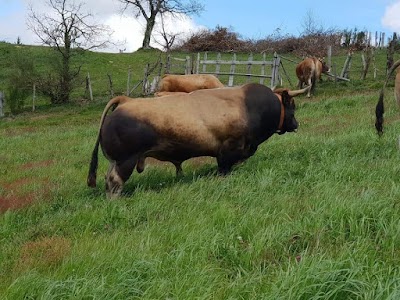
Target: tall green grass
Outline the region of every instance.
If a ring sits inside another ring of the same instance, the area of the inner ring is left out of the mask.
[[[298,96],[296,117],[300,123],[299,131],[271,138],[260,147],[256,154],[224,177],[216,175],[216,164],[213,159],[189,160],[183,164],[184,176],[176,179],[173,164],[149,162],[143,174],[134,173],[124,188],[124,195],[116,201],[106,200],[103,175],[106,171],[108,162],[100,155],[98,187],[92,191],[85,184],[91,152],[95,143],[99,119],[104,104],[98,103],[57,107],[41,107],[34,113],[26,113],[0,121],[0,203],[21,203],[19,208],[2,211],[0,218],[0,299],[398,299],[400,295],[400,201],[400,153],[398,144],[400,121],[390,87],[387,91],[385,134],[379,139],[374,131],[374,109],[378,93],[377,89],[350,83],[323,82],[317,89],[316,95],[310,99]]]

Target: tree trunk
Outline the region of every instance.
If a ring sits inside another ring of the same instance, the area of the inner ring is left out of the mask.
[[[150,49],[150,42],[151,36],[155,23],[155,15],[151,15],[150,18],[147,19],[146,27],[143,41],[142,46],[143,49]]]
[[[64,39],[65,44],[65,48],[63,53],[61,77],[60,86],[60,99],[59,99],[61,103],[67,103],[69,102],[69,98],[71,82],[70,65],[71,47],[70,36],[66,32]]]
[[[61,76],[60,89],[60,102],[63,103],[67,103],[69,102],[70,84],[70,78],[69,61],[69,57],[64,57],[63,60],[62,72]]]

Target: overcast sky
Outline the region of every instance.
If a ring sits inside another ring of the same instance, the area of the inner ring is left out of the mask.
[[[303,25],[307,15],[311,14],[316,22],[324,28],[351,29],[386,32],[387,36],[395,32],[400,33],[400,0],[344,0],[326,1],[304,0],[293,1],[283,0],[279,1],[253,0],[197,0],[205,5],[205,10],[201,15],[190,18],[177,18],[168,20],[166,24],[167,31],[179,33],[181,37],[204,28],[214,29],[218,25],[229,28],[238,33],[244,38],[258,39],[274,33],[277,29],[283,34],[299,35],[304,29]],[[117,52],[122,49],[129,53],[141,47],[143,36],[144,20],[136,19],[128,11],[124,15],[120,15],[120,5],[118,0],[88,0],[82,1],[74,0],[85,3],[83,10],[92,12],[100,22],[111,27],[114,32],[113,39],[122,43],[102,51]],[[0,41],[16,43],[18,36],[23,44],[39,44],[39,39],[27,29],[26,20],[28,9],[28,4],[32,3],[35,11],[45,11],[49,9],[45,4],[48,0],[0,0]]]

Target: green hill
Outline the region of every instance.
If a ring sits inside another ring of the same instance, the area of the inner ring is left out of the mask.
[[[88,166],[98,130],[99,119],[108,95],[107,73],[112,73],[116,94],[125,92],[128,67],[132,68],[132,82],[140,81],[145,63],[158,60],[158,51],[112,54],[85,52],[81,59],[83,75],[89,72],[93,81],[95,103],[81,102],[84,84],[75,93],[74,102],[68,105],[48,106],[44,98],[35,112],[30,112],[28,103],[24,113],[0,119],[0,299],[347,299],[400,299],[400,204],[400,158],[398,144],[400,128],[399,109],[395,106],[392,87],[387,88],[385,134],[379,139],[374,130],[374,110],[385,73],[385,51],[380,51],[376,59],[377,79],[370,73],[365,81],[360,80],[361,53],[355,54],[349,82],[324,81],[317,88],[316,95],[310,99],[301,96],[296,98],[296,117],[300,124],[298,133],[276,135],[260,146],[255,155],[236,167],[230,175],[223,177],[216,175],[216,162],[210,158],[191,159],[183,164],[184,177],[176,178],[173,164],[150,160],[143,174],[134,173],[125,186],[122,197],[114,201],[105,199],[103,175],[108,167],[106,159],[100,154],[98,188],[91,189],[86,186]],[[26,51],[33,57],[38,69],[46,70],[49,48],[0,44],[0,74],[2,89],[12,70],[12,57],[16,51]],[[283,65],[294,83],[294,64],[287,61]],[[344,54],[332,58],[337,67],[343,66]]]

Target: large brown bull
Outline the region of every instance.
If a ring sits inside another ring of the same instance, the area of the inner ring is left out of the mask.
[[[229,172],[233,165],[253,155],[259,145],[275,133],[283,133],[297,130],[298,124],[294,116],[295,105],[293,97],[305,92],[308,88],[298,91],[281,90],[279,94],[261,84],[248,84],[241,87],[201,90],[184,95],[176,95],[150,99],[134,99],[123,96],[116,97],[109,101],[102,114],[98,136],[92,155],[87,183],[92,187],[96,187],[96,174],[98,162],[98,149],[100,144],[104,154],[110,163],[106,178],[106,190],[108,196],[119,195],[124,183],[128,180],[136,166],[139,172],[143,171],[145,157],[152,157],[159,160],[172,162],[179,172],[182,162],[193,157],[204,156],[216,157],[219,173],[225,174]],[[107,116],[107,112],[115,106],[115,110]]]
[[[159,83],[158,90],[155,96],[162,96],[174,92],[183,92],[188,93],[196,90],[205,89],[221,88],[225,86],[220,81],[216,76],[209,74],[200,74],[178,75],[168,74],[163,76]]]
[[[398,68],[400,65],[400,59],[393,64],[393,65],[389,71],[383,86],[380,92],[380,94],[378,102],[376,106],[375,112],[376,116],[375,127],[379,135],[383,135],[383,124],[384,120],[383,116],[384,112],[384,91],[388,82],[394,71],[395,70],[397,69],[397,73],[395,79],[395,89],[394,87],[395,98],[398,105],[400,108],[400,68]]]
[[[322,73],[326,73],[329,72],[329,68],[327,64],[321,59],[314,57],[305,59],[296,66],[296,74],[299,80],[298,83],[299,88],[302,88],[304,83],[305,84],[312,87],[311,88],[308,93],[306,97],[310,97],[315,88],[317,80],[322,81],[322,76],[321,78]]]

